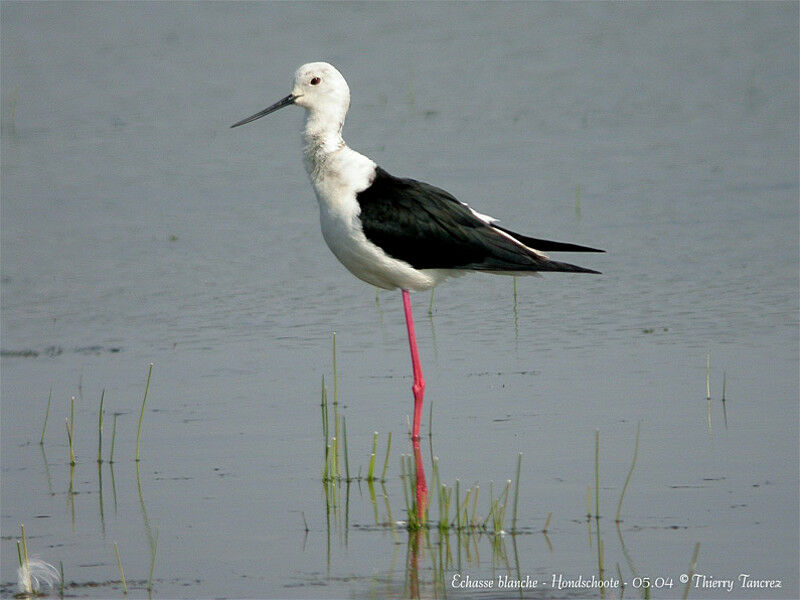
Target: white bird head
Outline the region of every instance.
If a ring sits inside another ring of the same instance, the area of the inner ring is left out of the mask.
[[[291,104],[296,104],[305,108],[313,120],[334,124],[340,128],[350,104],[350,90],[344,78],[336,68],[325,62],[313,62],[301,66],[295,73],[292,93],[261,111],[232,125],[236,127],[253,121]]]

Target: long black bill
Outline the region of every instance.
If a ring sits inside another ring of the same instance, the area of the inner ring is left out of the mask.
[[[297,97],[296,95],[290,94],[274,104],[259,112],[236,123],[230,127],[233,128],[246,124],[265,116],[279,109],[294,103]]]

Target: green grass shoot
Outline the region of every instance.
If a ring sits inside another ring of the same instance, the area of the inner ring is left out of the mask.
[[[599,449],[599,430],[596,430],[595,441],[595,517],[599,519]]]
[[[503,491],[498,497],[497,499],[490,502],[490,514],[494,533],[497,534],[504,532],[504,528],[506,511],[509,489],[510,491],[511,480],[507,480],[506,484]]]
[[[25,532],[24,526],[21,522],[20,527],[21,534],[22,554],[22,564],[28,573],[30,573],[29,561],[29,557]]]
[[[111,447],[109,460],[109,464],[113,464],[114,462],[115,436],[116,438],[116,428],[118,413],[115,412],[113,416],[112,430]]]
[[[392,437],[392,433],[391,430],[388,434],[388,438],[386,451],[384,463],[380,480],[384,483],[386,480],[386,475],[388,467],[389,458],[390,454]]]
[[[726,373],[727,372],[723,371],[722,388],[722,394],[721,398],[722,402],[726,402]]]
[[[102,457],[102,442],[103,426],[104,412],[103,407],[105,390],[103,389],[101,393],[99,412],[98,419],[98,446],[97,463],[100,464],[103,462]]]
[[[43,425],[40,440],[40,445],[43,445],[44,438],[46,430],[50,409],[51,405],[52,395],[52,387],[51,385],[49,394],[48,399],[45,416]],[[723,396],[724,399],[724,393]]]
[[[374,472],[375,460],[377,449],[377,445],[378,433],[376,430],[373,435],[373,443],[372,452],[370,456],[367,478],[366,477],[367,481],[374,481]]]
[[[707,400],[711,400],[710,387],[710,350],[707,354],[706,375]]]
[[[123,568],[121,561],[119,552],[118,547],[116,542],[113,543],[116,557],[117,566],[119,571],[124,594],[127,594],[127,588],[126,581]]]
[[[329,471],[330,453],[331,449],[329,439],[329,421],[328,412],[327,389],[325,385],[324,373],[322,376],[321,391],[321,410],[322,424],[323,442],[324,460],[323,481],[327,481],[329,476]]]
[[[456,478],[455,485],[455,499],[456,501],[455,506],[455,510],[456,528],[460,533],[461,527],[460,500],[460,480]]]
[[[136,443],[136,454],[135,458],[136,462],[140,462],[140,440],[144,413],[151,377],[153,367],[153,363],[150,363],[148,373],[140,414],[138,425]]]
[[[473,497],[473,506],[471,518],[471,526],[475,527],[478,523],[477,514],[477,508],[479,492],[479,486],[474,486],[475,494]]]
[[[339,433],[338,399],[338,376],[337,363],[336,340],[336,333],[334,330],[332,338],[333,368],[334,387],[333,390],[334,424],[334,434],[336,440],[340,439]],[[340,477],[339,466],[339,454],[338,443],[333,443],[334,463],[335,468],[332,475],[336,477]]]
[[[70,401],[70,418],[65,419],[66,423],[69,446],[70,464],[74,466],[76,462],[74,450],[74,411],[75,397],[73,396]]]
[[[697,542],[695,546],[693,555],[691,560],[686,586],[682,598],[686,600],[688,597],[696,567],[698,557],[700,548],[700,542]]]
[[[640,421],[637,426],[634,450],[632,462],[631,466],[623,486],[618,505],[615,520],[618,523],[622,522],[620,521],[621,508],[625,493],[633,473],[637,458],[639,445]]]
[[[519,486],[521,474],[521,468],[522,454],[521,451],[518,455],[517,467],[515,483],[515,487],[513,503],[513,510],[512,525],[511,532],[514,533],[517,531],[518,498],[519,496]]]
[[[346,421],[344,415],[342,417],[342,432],[343,436],[345,469],[345,479],[348,483],[351,481],[349,469],[349,463],[347,441],[347,436]]]
[[[406,458],[404,454],[401,454],[400,458],[401,468],[401,475],[402,487],[404,495],[405,504],[406,512],[410,520],[411,510],[409,495],[409,487],[410,485],[408,481],[410,478],[410,474],[406,472]]]
[[[152,539],[151,552],[151,557],[149,574],[147,586],[147,591],[151,593],[152,589],[153,575],[156,557],[159,532],[158,528],[156,528],[154,535]]]
[[[541,532],[546,534],[549,530],[549,525],[551,521],[553,513],[551,512],[550,511],[547,518],[544,526]]]
[[[72,431],[71,425],[69,419],[65,417],[65,422],[68,439],[69,452],[70,460],[70,465],[74,466],[76,463],[74,451]]]

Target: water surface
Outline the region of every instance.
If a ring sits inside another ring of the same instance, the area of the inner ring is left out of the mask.
[[[315,201],[300,159],[300,110],[287,110],[233,132],[228,125],[287,95],[295,67],[320,58],[336,64],[350,83],[353,99],[344,139],[394,174],[426,180],[527,234],[606,248],[608,254],[568,257],[604,275],[519,278],[515,301],[511,279],[475,275],[438,288],[428,317],[429,294],[413,295],[428,401],[434,403],[433,444],[444,483],[500,487],[514,476],[517,453],[524,453],[518,520],[526,534],[505,538],[503,551],[482,536],[444,570],[481,579],[516,571],[543,579],[598,575],[597,548],[586,522],[586,487],[594,485],[594,432],[600,430],[601,527],[607,573],[676,579],[654,597],[680,597],[696,543],[701,543],[696,572],[717,579],[751,576],[783,582],[778,590],[692,589],[690,598],[792,598],[798,596],[798,15],[795,3],[391,5],[333,4],[39,4],[2,3],[2,583],[6,592],[15,580],[17,525],[25,523],[31,551],[64,568],[70,594],[103,598],[121,593],[112,544],[117,541],[133,596],[145,596],[153,537],[158,533],[153,595],[165,597],[346,597],[414,595],[408,565],[409,534],[377,526],[366,486],[351,485],[346,523],[328,520],[321,477],[320,379],[332,385],[331,334],[337,332],[338,394],[347,422],[351,469],[366,468],[374,430],[394,436],[386,494],[395,520],[404,510],[398,454],[412,451],[404,435],[411,408],[410,367],[399,293],[377,292],[349,275],[329,253],[319,233]],[[106,457],[113,413],[117,411],[116,463],[96,469],[97,409],[104,388]],[[416,574],[422,595],[434,595],[437,536],[432,533]],[[641,421],[641,442],[618,536],[612,521]],[[147,368],[155,363],[143,428],[142,461],[134,463],[136,428]],[[71,483],[63,421],[74,395],[77,463]],[[50,387],[54,396],[43,451],[37,446]],[[538,588],[530,596],[577,597],[574,592]],[[710,353],[711,405],[706,403],[706,360]],[[450,597],[472,597],[478,591],[447,589]],[[552,512],[547,538],[539,532]],[[389,518],[380,500],[379,522]]]

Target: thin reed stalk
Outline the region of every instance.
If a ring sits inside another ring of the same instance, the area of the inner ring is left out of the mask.
[[[27,543],[24,526],[21,522],[20,527],[21,532],[22,554],[23,564],[27,572],[30,573],[29,559],[29,555],[27,545]]]
[[[321,411],[322,423],[323,443],[324,459],[323,480],[327,481],[329,473],[329,462],[330,444],[328,436],[329,432],[328,404],[327,399],[327,389],[325,385],[324,373],[322,376],[321,389]]]
[[[460,532],[462,525],[461,521],[460,504],[459,506],[460,498],[460,480],[456,478],[455,485],[455,494],[456,502],[455,506],[456,522],[456,529]]]
[[[66,421],[68,437],[70,458],[70,465],[74,466],[76,462],[74,450],[74,411],[75,397],[73,396],[70,401],[70,417]]]
[[[637,425],[637,426],[634,450],[632,463],[624,484],[622,490],[618,504],[615,520],[618,524],[620,521],[621,508],[625,493],[633,473],[637,458],[638,452],[640,427],[641,421]]]
[[[136,462],[140,462],[140,442],[143,419],[146,402],[148,394],[152,371],[154,364],[150,362],[148,373],[140,414],[137,431],[136,444],[136,454],[135,458]]]
[[[724,402],[726,401],[726,373],[727,372],[723,371],[722,388],[722,394],[721,401]]]
[[[42,429],[40,440],[40,445],[43,445],[44,438],[46,430],[50,409],[51,405],[52,395],[52,387],[51,385],[49,394],[48,399],[45,416]],[[724,393],[723,396],[724,399]]]
[[[69,419],[65,417],[65,422],[68,439],[69,452],[70,460],[70,465],[73,466],[76,464],[73,442],[72,430]]]
[[[152,541],[151,550],[151,557],[149,574],[148,578],[147,589],[150,593],[152,590],[153,575],[156,557],[159,531],[156,527]]]
[[[391,430],[388,434],[388,438],[386,451],[384,463],[381,476],[381,482],[386,482],[386,475],[388,467],[389,457],[391,448],[392,434]]]
[[[517,467],[515,483],[515,487],[513,505],[513,513],[511,533],[517,532],[517,523],[519,488],[521,473],[521,467],[522,455],[521,451],[518,455]]]
[[[128,594],[127,588],[126,581],[122,564],[117,544],[116,542],[113,543],[115,552],[116,560],[120,576],[124,594]]]
[[[411,509],[409,497],[409,486],[408,479],[410,476],[406,471],[406,462],[405,455],[401,454],[400,458],[401,468],[401,475],[402,487],[404,495],[405,505],[406,511],[410,519]]]
[[[695,546],[693,555],[691,561],[686,584],[682,598],[685,600],[688,598],[690,588],[691,588],[693,577],[695,571],[700,548],[700,542],[697,542]]]
[[[595,441],[595,517],[599,519],[599,449],[599,430],[596,430]]]
[[[348,483],[351,481],[349,469],[349,463],[347,441],[347,436],[346,421],[344,415],[342,417],[342,429],[344,449],[345,473],[345,479]]]
[[[550,511],[547,518],[544,526],[542,530],[542,533],[547,533],[549,529],[549,525],[551,521],[553,513],[551,512]]]
[[[109,460],[109,464],[114,464],[114,452],[115,446],[116,428],[118,413],[115,412],[113,416],[112,429],[111,447]]]
[[[333,367],[334,387],[333,393],[334,395],[333,401],[334,413],[334,435],[337,440],[340,439],[339,434],[338,397],[338,374],[337,363],[336,340],[336,333],[334,330],[332,338]],[[333,473],[334,476],[339,477],[339,467],[338,463],[339,459],[339,453],[338,444],[333,444],[334,458],[334,464],[336,468]]]
[[[479,491],[480,487],[476,485],[474,489],[475,489],[475,494],[473,498],[473,506],[472,511],[471,524],[473,525],[477,524],[477,508]]]
[[[374,472],[375,460],[377,449],[377,441],[379,433],[376,430],[373,435],[373,441],[372,452],[370,455],[368,471],[367,477],[367,481],[374,481]]]
[[[103,426],[104,412],[103,407],[105,390],[103,389],[101,393],[99,412],[98,419],[98,446],[97,463],[100,464],[103,462],[102,457],[102,442]]]

